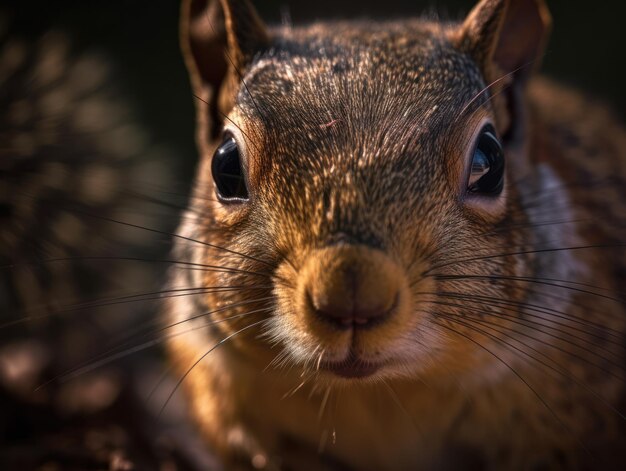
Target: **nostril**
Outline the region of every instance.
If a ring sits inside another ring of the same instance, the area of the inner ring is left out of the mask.
[[[326,248],[317,250],[313,252],[303,267],[299,284],[298,295],[307,314],[341,329],[371,327],[384,321],[396,311],[400,310],[404,303],[402,299],[406,284],[403,270],[390,259],[382,251],[365,246],[355,246],[343,243]]]
[[[358,301],[355,303],[327,303],[312,296],[310,292],[307,292],[307,297],[310,308],[316,315],[316,316],[324,321],[332,324],[336,327],[342,329],[371,327],[382,322],[392,314],[398,304],[399,293],[396,293],[392,303],[387,303],[386,307],[379,303],[368,306],[362,306]]]

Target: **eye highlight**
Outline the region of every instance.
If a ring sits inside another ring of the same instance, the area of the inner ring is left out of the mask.
[[[468,182],[467,191],[470,194],[475,194],[489,196],[496,196],[501,193],[504,185],[504,171],[505,165],[504,152],[501,144],[496,135],[495,130],[492,125],[487,125],[481,131],[478,137],[473,153]]]
[[[249,198],[249,194],[241,162],[241,154],[236,140],[230,135],[226,135],[222,143],[217,149],[213,157],[211,167],[212,175],[215,182],[218,196],[222,202],[235,203],[246,202]]]

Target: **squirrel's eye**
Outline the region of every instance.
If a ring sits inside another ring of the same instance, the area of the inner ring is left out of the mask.
[[[242,167],[240,154],[238,146],[235,140],[232,136],[226,136],[223,142],[217,149],[213,157],[211,167],[212,175],[216,185],[218,196],[223,202],[240,202],[248,200],[249,196],[244,173]]]
[[[467,191],[472,194],[479,194],[491,196],[497,196],[502,192],[504,181],[504,153],[501,145],[497,137],[494,129],[491,125],[487,125],[481,132],[478,138],[474,151],[471,165]]]

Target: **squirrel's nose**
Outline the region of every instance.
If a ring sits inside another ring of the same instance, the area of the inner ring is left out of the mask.
[[[306,271],[306,293],[309,309],[319,318],[341,329],[352,328],[370,327],[383,321],[393,313],[398,303],[400,290],[400,276],[398,267],[381,251],[364,246],[343,245],[324,249],[313,254]]]

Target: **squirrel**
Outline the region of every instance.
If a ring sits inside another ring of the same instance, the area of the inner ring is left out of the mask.
[[[416,18],[393,21],[330,21],[301,26],[266,26],[248,0],[185,0],[182,5],[181,43],[196,102],[199,163],[190,203],[177,232],[174,254],[198,269],[171,271],[171,289],[203,288],[200,295],[170,298],[163,307],[166,326],[178,334],[168,338],[169,353],[207,446],[216,452],[226,469],[361,469],[623,469],[626,464],[625,389],[626,281],[626,132],[606,107],[537,74],[551,28],[551,17],[543,0],[481,0],[461,23]]]

